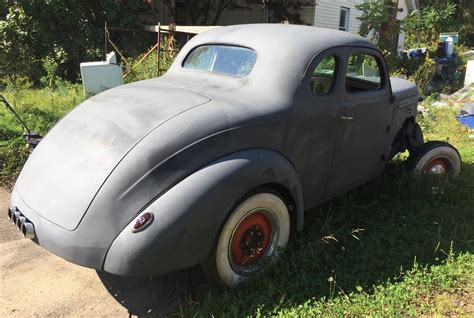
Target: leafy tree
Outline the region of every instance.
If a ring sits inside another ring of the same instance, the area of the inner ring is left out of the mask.
[[[267,7],[269,12],[269,22],[273,22],[280,23],[284,21],[293,24],[303,24],[300,13],[302,8],[314,5],[312,1],[301,1],[297,0],[293,1],[279,1],[267,0],[263,2],[265,7]],[[254,0],[253,3],[256,4],[263,1]]]
[[[361,21],[359,33],[361,36],[366,37],[373,42],[375,42],[378,40],[380,31],[382,28],[383,24],[387,22],[389,18],[388,7],[386,3],[378,1],[369,1],[362,4],[357,5],[356,8],[362,12],[361,16],[356,18]]]
[[[396,42],[400,27],[396,18],[398,5],[398,1],[386,0],[379,1],[377,0],[371,0],[355,6],[363,13],[358,18],[361,22],[359,34],[362,36],[366,37],[381,48],[381,50],[387,53],[394,53],[397,47]]]
[[[270,14],[270,22],[277,22],[288,21],[289,23],[302,24],[300,13],[301,8],[313,5],[312,1],[296,0],[279,1],[273,0],[206,0],[202,1],[194,0],[179,1],[173,0],[162,0],[167,8],[176,24],[189,25],[217,25],[224,11],[229,10],[250,10],[251,6],[260,6],[263,10],[266,6]]]
[[[241,10],[248,9],[248,7],[241,4],[241,1],[237,0],[206,0],[202,1],[194,0],[183,1],[165,0],[163,2],[172,16],[176,24],[187,25],[216,25],[224,10]]]
[[[409,47],[419,47],[423,46],[432,47],[436,47],[438,37],[440,32],[454,31],[457,29],[456,25],[453,21],[457,6],[450,1],[444,3],[431,6],[421,7],[421,9],[408,15],[403,24],[403,28],[406,33],[406,42]]]
[[[116,0],[103,0],[99,1],[87,0],[0,0],[0,65],[0,76],[25,76],[37,80],[46,75],[46,82],[52,83],[52,77],[57,76],[74,81],[78,78],[79,62],[101,58],[103,45],[103,30],[105,21],[114,26],[128,28],[142,27],[146,14],[151,13],[149,7],[141,0],[122,1]]]
[[[443,25],[444,29],[440,32],[456,31],[460,33],[460,41],[464,42],[468,45],[474,46],[474,0],[418,0],[419,9],[423,11],[427,9],[443,9],[449,4],[455,5],[456,7],[451,17],[451,22],[447,25]]]

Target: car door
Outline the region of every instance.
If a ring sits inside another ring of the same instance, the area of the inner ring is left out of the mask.
[[[346,49],[333,48],[316,54],[309,66],[297,96],[299,120],[295,128],[299,131],[296,137],[299,142],[291,145],[294,151],[296,146],[301,145],[300,157],[304,159],[306,168],[301,178],[305,201],[305,207],[309,208],[321,202],[325,187],[329,176],[331,164],[334,153],[334,149],[340,123],[340,111],[339,107],[340,93],[343,88],[343,83],[339,78],[343,68],[343,61]]]
[[[389,79],[384,59],[377,50],[366,48],[355,47],[348,50],[343,73],[344,89],[341,90],[340,101],[341,110],[339,119],[340,127],[337,139],[331,174],[326,189],[325,197],[328,198],[351,189],[375,177],[383,170],[387,156],[390,150],[388,138],[388,131],[392,113],[390,101],[391,91]]]

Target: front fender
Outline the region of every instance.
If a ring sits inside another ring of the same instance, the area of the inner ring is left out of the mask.
[[[132,233],[133,221],[125,227],[112,244],[105,259],[103,269],[108,272],[121,275],[142,276],[156,275],[191,266],[201,262],[209,253],[222,224],[238,200],[251,190],[263,184],[275,183],[285,187],[292,195],[295,202],[297,214],[297,228],[301,230],[303,223],[303,196],[298,176],[290,161],[276,151],[265,149],[248,149],[220,158],[189,176],[170,189],[149,205],[145,210],[153,212],[155,220],[149,227],[139,233]]]

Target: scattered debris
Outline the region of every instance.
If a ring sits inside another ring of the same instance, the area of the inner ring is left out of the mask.
[[[474,60],[470,60],[468,61],[467,61],[465,77],[464,84],[464,86],[467,86],[471,84],[474,84]]]
[[[471,83],[454,93],[450,95],[442,95],[440,100],[432,103],[431,106],[436,107],[449,107],[453,108],[458,111],[457,119],[459,123],[468,127],[474,131],[474,83]],[[421,106],[418,106],[418,113],[423,116],[427,116],[428,110]],[[473,131],[469,135],[469,139],[474,139]]]
[[[421,105],[419,104],[417,108],[417,112],[419,116],[424,117],[428,116],[429,114],[429,109],[427,109]]]
[[[412,59],[416,60],[420,58],[424,58],[426,56],[427,52],[427,48],[425,47],[421,48],[413,48],[408,50],[408,57]]]
[[[437,101],[433,103],[432,102],[432,106],[437,107],[447,107],[449,106],[447,102]]]

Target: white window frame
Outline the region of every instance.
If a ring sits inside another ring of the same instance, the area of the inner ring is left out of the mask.
[[[340,9],[339,24],[338,28],[339,30],[348,32],[349,30],[349,24],[350,12],[350,8],[346,7],[341,7]],[[345,17],[344,26],[341,26],[341,16],[344,11],[345,13]]]

